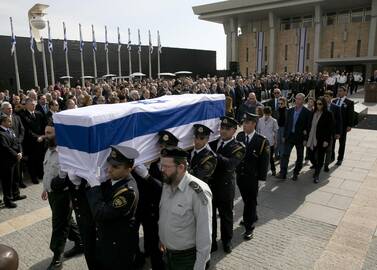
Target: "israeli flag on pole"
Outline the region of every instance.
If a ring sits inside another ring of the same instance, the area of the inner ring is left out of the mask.
[[[131,35],[130,28],[128,28],[128,39],[127,48],[130,52],[131,50]]]
[[[108,52],[108,47],[109,43],[108,45],[107,31],[107,26],[105,26],[105,52]]]
[[[31,29],[31,25],[29,25],[30,35],[30,48],[32,52],[33,54],[34,52],[34,40]]]
[[[16,38],[14,34],[13,28],[13,24],[12,17],[10,17],[11,27],[11,55],[13,55],[16,47]]]
[[[66,29],[65,22],[63,22],[63,32],[64,34],[63,47],[64,52],[67,52],[68,50],[68,45],[66,33]]]
[[[50,26],[49,20],[48,22],[47,20],[48,28],[48,50],[50,54],[52,53],[53,49],[53,45],[51,37]]]
[[[157,35],[158,47],[158,53],[161,54],[162,52],[162,45],[161,44],[159,31],[157,31]]]
[[[138,46],[139,44],[138,48],[138,52],[140,55],[142,50],[141,45],[140,30],[141,29],[138,29]]]
[[[118,39],[118,53],[121,49],[121,45],[122,47],[121,40],[119,27],[117,27]]]
[[[95,36],[94,26],[92,24],[92,47],[94,52],[98,51],[97,50],[97,48]]]
[[[83,51],[84,44],[82,36],[81,24],[79,24],[79,28],[80,42],[80,52],[84,52]]]
[[[152,43],[151,34],[150,30],[148,30],[149,40],[149,53],[152,54],[153,54],[153,47]]]
[[[157,158],[160,150],[157,144],[158,137],[157,133],[162,130],[169,130],[180,140],[179,147],[186,148],[193,146],[193,124],[198,123],[204,124],[214,131],[210,138],[211,142],[219,136],[219,118],[225,115],[225,96],[218,94],[208,95],[200,94],[186,94],[177,96],[163,96],[158,98],[117,104],[109,104],[90,106],[72,110],[66,110],[53,115],[55,126],[59,157],[59,162],[62,170],[68,172],[69,175],[75,175],[87,179],[90,184],[91,179],[98,179],[102,181],[106,179],[106,159],[110,152],[110,145],[123,145],[135,148],[141,154],[135,162],[137,164],[149,162]]]

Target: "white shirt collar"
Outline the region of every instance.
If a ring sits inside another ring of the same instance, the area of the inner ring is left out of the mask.
[[[249,138],[248,141],[250,142],[255,134],[256,133],[255,129],[252,133],[248,134],[245,133],[245,135]]]

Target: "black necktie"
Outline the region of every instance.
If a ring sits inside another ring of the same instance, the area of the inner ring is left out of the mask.
[[[246,136],[246,145],[250,144],[249,143],[249,136]]]
[[[35,118],[35,113],[33,112],[32,111],[31,115],[34,120]]]
[[[217,152],[221,151],[222,150],[224,145],[224,141],[222,141],[220,146],[217,150]]]
[[[193,163],[194,159],[195,161],[198,155],[198,152],[196,151],[194,151],[193,157],[192,160]]]

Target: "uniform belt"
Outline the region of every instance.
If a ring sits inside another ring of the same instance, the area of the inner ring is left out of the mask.
[[[194,253],[195,255],[196,251],[196,247],[194,247],[189,249],[183,250],[172,250],[168,249],[166,250],[169,256],[170,255],[189,255]]]

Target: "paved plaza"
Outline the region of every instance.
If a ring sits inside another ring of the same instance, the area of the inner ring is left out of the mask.
[[[332,166],[329,173],[323,172],[320,177],[321,181],[318,185],[312,182],[313,171],[309,170],[309,165],[305,166],[297,182],[289,180],[284,181],[271,177],[260,187],[259,204],[259,219],[254,238],[248,242],[242,239],[243,228],[238,225],[242,214],[243,203],[238,193],[235,200],[234,251],[227,256],[220,247],[218,252],[212,254],[211,269],[296,269],[324,269],[354,270],[363,269],[368,270],[377,269],[377,131],[361,129],[352,129],[347,140],[346,154],[342,167]],[[43,187],[39,184],[30,186],[22,192],[28,196],[27,200],[20,201],[16,209],[0,209],[0,242],[15,248],[20,255],[20,269],[46,269],[52,256],[49,246],[51,231],[51,215],[48,204],[39,197]],[[86,269],[83,256],[64,261],[64,269]],[[72,247],[72,243],[67,243],[67,249]],[[292,169],[295,154],[290,163]]]

